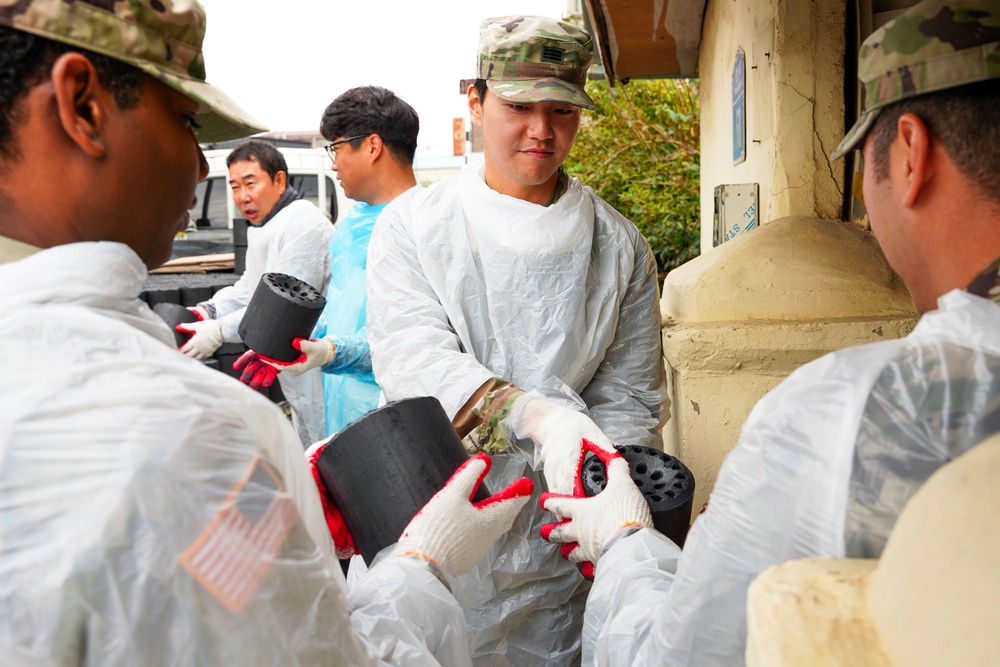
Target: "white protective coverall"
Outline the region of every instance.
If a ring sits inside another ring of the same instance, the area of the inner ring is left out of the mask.
[[[666,416],[656,264],[647,244],[634,226],[573,177],[557,202],[547,207],[499,194],[486,186],[479,165],[469,165],[463,172],[389,205],[378,220],[370,243],[368,265],[368,335],[376,378],[387,400],[433,394],[452,418],[482,383],[499,376],[522,388],[585,411],[614,443],[663,447],[658,432]],[[545,514],[533,499],[532,512],[522,511],[512,529],[476,568],[461,578],[462,591],[455,593],[466,606],[467,623],[474,662],[490,666],[575,664],[579,659],[582,611],[589,585],[555,547],[539,537]],[[540,463],[530,442],[493,457],[494,465],[486,482],[494,490],[525,474],[536,482],[536,496],[545,490]]]
[[[0,401],[0,663],[6,667],[89,665],[107,667],[182,665],[424,665],[469,663],[461,607],[424,561],[398,556],[380,561],[348,595],[299,440],[278,408],[237,381],[177,352],[170,330],[138,297],[147,271],[133,251],[117,242],[62,245],[0,266],[0,359],[4,372]]]
[[[835,351],[797,370],[759,402],[744,424],[739,442],[723,464],[706,512],[695,521],[683,551],[654,531],[625,532],[609,542],[600,558],[587,609],[584,633],[584,665],[744,665],[746,591],[753,578],[767,567],[793,558],[877,558],[904,504],[936,470],[1000,429],[1000,306],[989,300],[956,289],[939,299],[939,309],[925,314],[909,337]]]
[[[223,340],[228,343],[242,343],[238,328],[244,313],[264,273],[283,273],[300,279],[324,294],[329,280],[330,259],[328,245],[335,228],[316,206],[300,198],[284,207],[262,226],[248,226],[247,235],[246,269],[236,283],[219,291],[207,302],[215,308],[215,318],[221,320]],[[293,422],[305,446],[326,437],[322,380],[318,372],[298,375],[283,374],[279,376],[280,387],[292,410]]]

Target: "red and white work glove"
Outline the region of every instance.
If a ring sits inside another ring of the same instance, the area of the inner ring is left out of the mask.
[[[239,357],[233,364],[233,370],[242,371],[239,380],[254,389],[266,388],[272,385],[280,371],[273,366],[265,362],[258,353],[252,350],[248,350]]]
[[[332,361],[335,355],[335,349],[332,342],[323,338],[315,339],[294,338],[291,344],[293,348],[301,352],[300,356],[293,361],[287,362],[277,360],[258,354],[260,360],[273,367],[280,372],[285,372],[291,375],[298,375],[313,369],[324,366]]]
[[[515,421],[515,432],[519,435],[527,435],[532,438],[543,465],[543,472],[549,491],[564,494],[574,494],[585,454],[584,444],[591,443],[593,452],[599,449],[609,453],[616,453],[612,442],[589,417],[572,409],[530,394],[523,394],[515,400],[511,410],[511,419]]]
[[[317,466],[317,461],[328,440],[313,443],[305,452],[307,464],[311,472],[319,494],[327,525],[333,540],[337,557],[341,559],[350,558],[358,553],[355,542],[346,525],[342,515],[336,506],[321,476]]]
[[[302,354],[293,362],[285,362],[273,359],[252,350],[247,351],[236,360],[233,365],[234,370],[242,370],[240,380],[254,389],[270,387],[279,373],[284,372],[294,376],[325,365],[331,362],[336,352],[333,343],[324,339],[314,339],[294,338],[291,345]]]
[[[182,353],[196,359],[205,359],[213,355],[223,342],[221,322],[210,318],[207,311],[201,307],[187,308],[200,318],[195,322],[179,324],[175,326],[176,331],[192,334],[191,338],[179,348]]]
[[[198,317],[199,321],[203,321],[208,320],[212,318],[208,310],[202,306],[195,306],[186,308],[193,313]]]
[[[528,501],[534,488],[533,481],[522,477],[501,491],[480,502],[473,502],[472,498],[490,469],[491,461],[487,454],[481,453],[466,461],[408,524],[398,542],[399,552],[424,558],[445,570],[460,575],[472,569],[486,554],[499,537],[511,528],[517,514]]]
[[[651,528],[653,524],[648,505],[642,493],[631,479],[628,463],[617,451],[608,452],[589,443],[586,447],[605,463],[607,471],[607,483],[605,489],[593,497],[583,497],[582,481],[576,496],[546,492],[541,495],[540,502],[542,508],[560,518],[561,522],[542,525],[541,536],[548,541],[562,545],[561,554],[571,562],[581,564],[581,574],[592,579],[595,566],[605,544],[621,530],[631,526]]]

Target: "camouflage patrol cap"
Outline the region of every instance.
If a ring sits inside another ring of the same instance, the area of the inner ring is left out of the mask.
[[[219,89],[207,83],[202,45],[206,27],[206,13],[197,0],[16,0],[0,0],[0,25],[101,54],[134,66],[200,103],[196,134],[200,142],[220,141],[237,138],[263,131],[264,127]]]
[[[865,91],[865,107],[861,116],[830,157],[835,160],[861,145],[883,106],[905,99],[933,92],[1000,77],[1000,3],[996,0],[925,0],[907,10],[868,37],[863,43],[859,53],[858,72]]]
[[[514,102],[562,102],[589,109],[595,108],[594,102],[584,91],[588,68],[593,56],[593,39],[589,34],[573,25],[545,17],[522,15],[487,19],[481,23],[476,77],[486,80],[488,88],[501,99]]]

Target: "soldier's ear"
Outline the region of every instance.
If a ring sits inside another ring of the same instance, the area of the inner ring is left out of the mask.
[[[483,102],[474,86],[470,86],[468,90],[468,104],[472,121],[476,126],[483,127],[482,116],[482,106]]]
[[[909,209],[916,205],[925,185],[934,172],[934,158],[936,154],[931,149],[930,133],[926,125],[920,117],[912,113],[904,113],[897,122],[897,138],[890,150],[892,155],[892,148],[896,149],[895,154],[899,156],[900,177],[898,190],[901,204]]]
[[[88,156],[100,158],[105,156],[107,147],[105,135],[110,110],[109,105],[115,104],[112,94],[100,83],[95,67],[87,57],[78,53],[66,53],[57,58],[50,72],[50,80],[55,96],[57,116],[62,129],[70,141]]]

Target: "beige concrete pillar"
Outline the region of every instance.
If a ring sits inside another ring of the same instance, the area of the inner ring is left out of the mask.
[[[701,206],[701,251],[708,252],[713,246],[714,190],[718,185],[758,183],[757,225],[791,215],[810,215],[831,219],[841,218],[845,177],[843,162],[831,163],[828,157],[845,133],[845,23],[847,3],[842,0],[707,0],[699,55],[701,122],[700,196]],[[746,161],[734,164],[733,72],[738,49],[744,52],[746,67]]]
[[[800,365],[839,348],[905,335],[914,327],[917,318],[907,289],[887,264],[871,233],[852,224],[799,216],[780,219],[719,246],[670,273],[664,282],[661,306],[664,317],[663,337],[672,415],[664,430],[665,451],[679,457],[692,470],[696,480],[695,513],[706,503],[723,460],[736,443],[742,423],[758,400]]]

